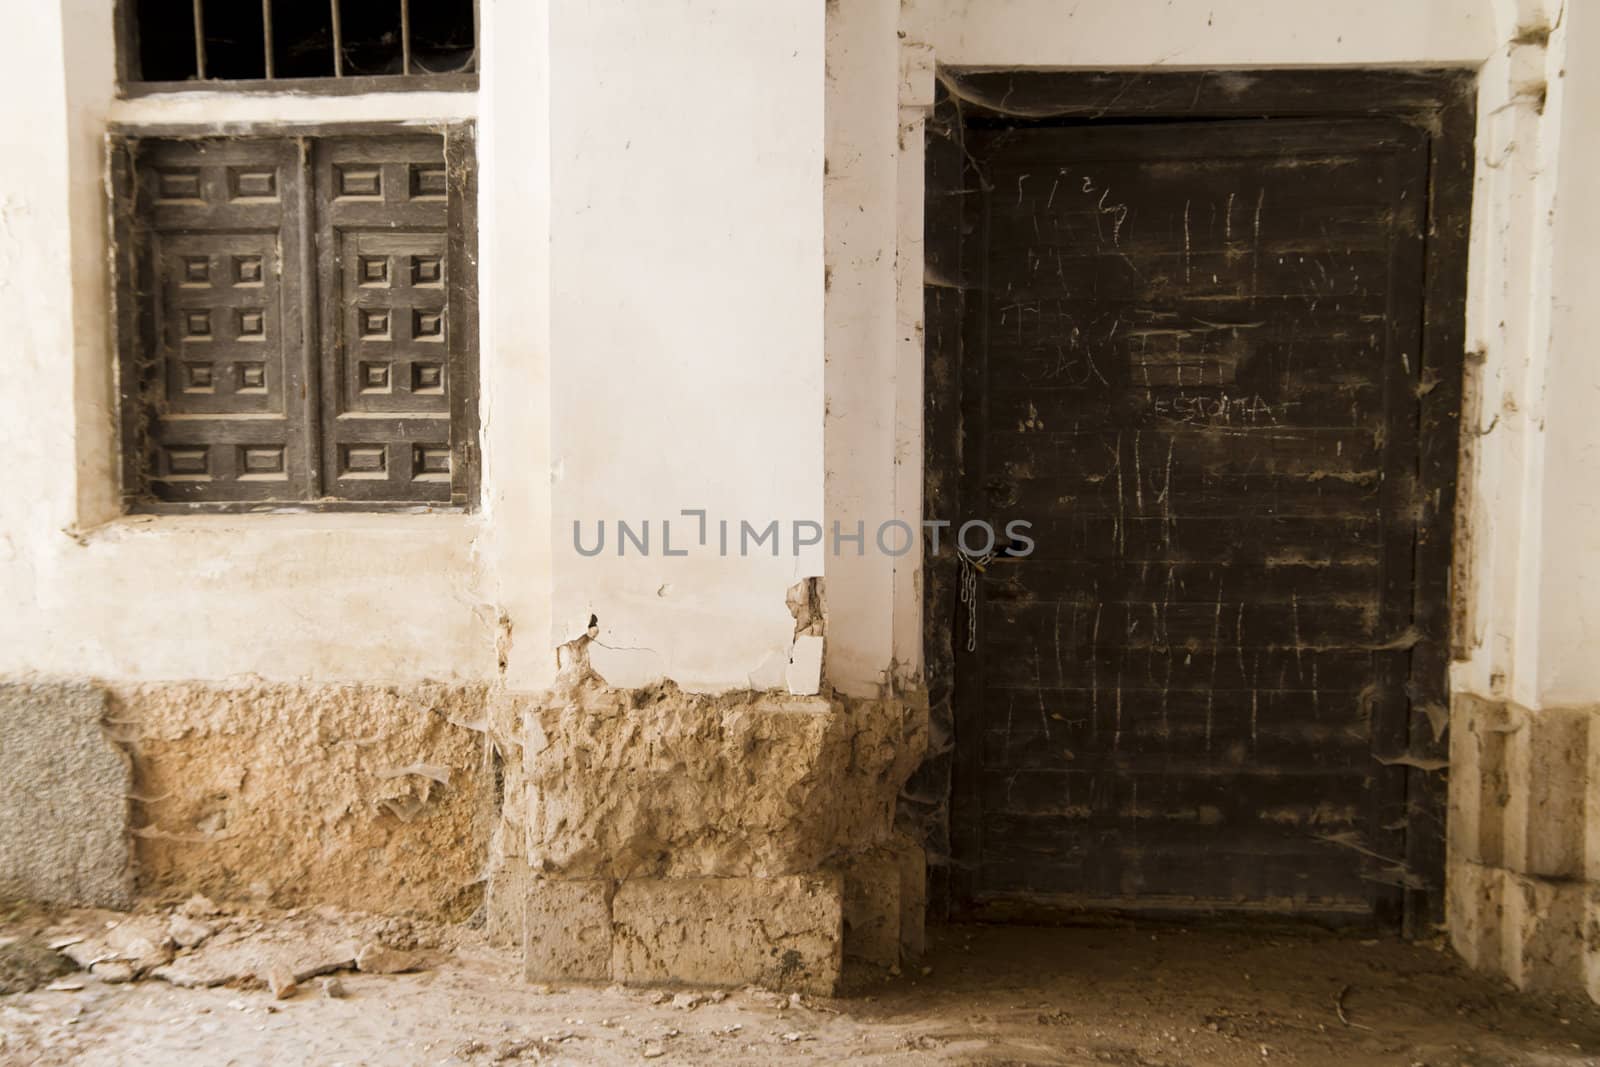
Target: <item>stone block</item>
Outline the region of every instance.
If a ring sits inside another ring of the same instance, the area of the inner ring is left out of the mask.
[[[1600,726],[1592,725],[1589,731],[1588,755],[1585,788],[1585,804],[1584,847],[1586,880],[1592,883],[1600,883]],[[1600,929],[1596,929],[1596,940],[1600,942]],[[1600,708],[1590,714],[1600,715]]]
[[[1503,974],[1501,917],[1504,871],[1499,868],[1486,866],[1452,856],[1448,866],[1446,884],[1446,909],[1447,925],[1452,946],[1468,965],[1478,970],[1494,974]]]
[[[1560,882],[1506,871],[1502,891],[1502,957],[1505,976],[1521,990],[1580,992],[1584,986],[1584,940],[1585,908],[1589,887],[1583,882]]]
[[[838,985],[842,965],[843,881],[837,873],[763,878],[644,879],[621,884],[613,901],[612,979],[629,984],[756,985],[772,989],[832,996]]]
[[[883,840],[891,829],[896,795],[920,755],[917,708],[900,701],[855,701],[770,693],[690,694],[664,683],[632,691],[585,685],[548,698],[530,699],[523,710],[520,742],[526,783],[525,854],[531,867],[552,876],[614,880],[767,877],[814,872],[861,841]]]
[[[1518,712],[1519,727],[1505,734],[1506,797],[1503,866],[1512,871],[1541,878],[1580,879],[1584,876],[1585,799],[1589,756],[1589,711],[1565,708]]]
[[[900,963],[902,907],[902,874],[899,856],[890,848],[877,848],[853,856],[841,865],[844,889],[843,910],[843,952],[846,957],[888,968]]]
[[[1447,830],[1448,846],[1451,858],[1498,867],[1502,864],[1506,798],[1504,754],[1510,712],[1504,703],[1468,694],[1458,694],[1453,698],[1449,739],[1450,764]]]
[[[525,860],[519,856],[505,856],[494,860],[485,888],[485,937],[491,944],[504,948],[520,946],[524,940],[528,893],[531,879]]]
[[[1600,1005],[1600,884],[1589,882],[1585,886],[1583,940],[1583,980],[1587,995],[1593,1001]]]
[[[526,909],[524,915],[524,964],[526,978],[535,981],[608,981],[611,976],[613,949],[612,904],[613,886],[604,880],[569,881],[533,878],[526,880]]]
[[[108,696],[101,689],[85,683],[40,683],[0,683],[0,748],[7,765],[0,777],[0,897],[28,899],[52,904],[124,907],[131,905],[133,885],[128,797],[132,790],[130,759],[104,732]]]
[[[925,929],[927,908],[927,867],[925,850],[919,843],[905,835],[897,835],[895,850],[900,873],[900,902],[901,912],[899,926],[902,958],[913,959],[920,957],[926,949]]]

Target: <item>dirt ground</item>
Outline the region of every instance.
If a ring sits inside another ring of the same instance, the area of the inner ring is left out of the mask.
[[[1466,972],[1444,948],[1279,927],[1232,928],[1104,925],[1050,928],[954,926],[934,929],[925,965],[899,976],[854,972],[848,997],[827,1001],[755,990],[661,991],[529,985],[520,979],[514,955],[488,948],[469,930],[408,939],[432,947],[416,973],[318,975],[283,1000],[251,978],[216,987],[185,988],[154,978],[110,984],[84,971],[39,975],[58,986],[0,996],[0,1063],[7,1065],[321,1065],[727,1063],[1000,1064],[1225,1065],[1600,1065],[1600,1011],[1583,1001],[1525,995]],[[233,920],[240,946],[311,938],[303,918],[259,914]],[[40,921],[0,923],[0,945],[35,946],[65,928]],[[366,930],[394,930],[392,921],[369,920]],[[331,979],[343,987],[338,997],[320,988]],[[204,959],[180,950],[176,964]]]

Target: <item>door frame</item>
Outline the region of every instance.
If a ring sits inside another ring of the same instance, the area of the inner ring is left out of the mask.
[[[978,174],[964,147],[964,131],[973,120],[1051,125],[1257,118],[1387,117],[1415,125],[1429,134],[1421,365],[1419,369],[1416,498],[1421,504],[1413,555],[1412,624],[1400,716],[1404,731],[1374,756],[1403,779],[1404,855],[1393,857],[1394,893],[1382,920],[1401,927],[1406,936],[1423,936],[1443,920],[1449,663],[1456,652],[1451,599],[1466,331],[1467,260],[1474,167],[1477,77],[1474,69],[1346,69],[1152,72],[1116,71],[963,70],[940,67],[935,102],[925,127],[924,266],[924,517],[960,526],[976,493],[962,460],[976,449],[977,427],[962,420],[964,394],[981,387],[981,360],[962,358],[982,348],[965,293],[982,287],[981,268],[962,248],[983,223]],[[933,751],[914,783],[922,793],[941,793],[949,799],[927,819],[930,919],[968,914],[981,844],[976,770],[981,746],[961,740],[973,736],[982,681],[980,659],[966,652],[957,556],[947,539],[925,550],[923,573],[923,644],[933,737],[951,739]]]

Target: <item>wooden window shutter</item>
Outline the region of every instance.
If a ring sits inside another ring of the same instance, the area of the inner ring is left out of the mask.
[[[271,505],[323,508],[468,507],[476,501],[476,293],[471,136],[464,126],[448,134],[127,140],[118,155],[118,282],[127,506],[132,510],[239,510]]]

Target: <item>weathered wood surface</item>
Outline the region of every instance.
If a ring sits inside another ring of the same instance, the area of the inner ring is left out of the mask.
[[[1034,521],[1038,551],[1028,559],[996,561],[984,576],[978,653],[957,660],[968,676],[957,735],[965,757],[972,898],[1064,901],[1135,907],[1196,906],[1397,917],[1404,872],[1406,770],[1387,761],[1406,752],[1409,708],[1405,688],[1411,646],[1429,138],[1420,126],[1378,117],[968,129],[965,145],[982,180],[968,252],[982,263],[969,291],[968,378],[965,512]]]

